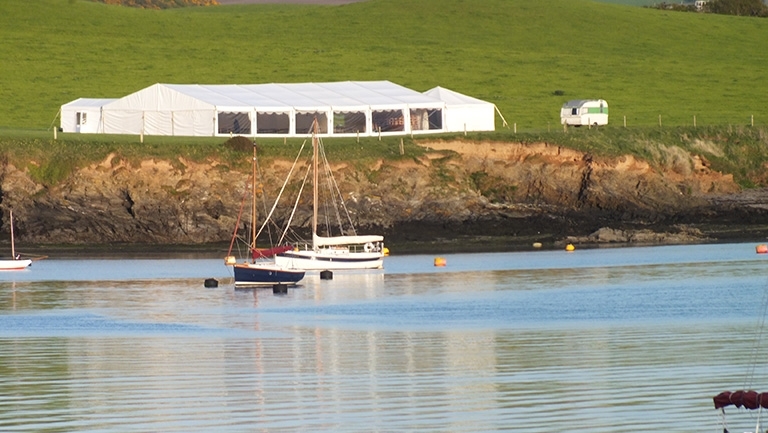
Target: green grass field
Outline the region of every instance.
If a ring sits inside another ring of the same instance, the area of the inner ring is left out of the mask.
[[[765,66],[768,62],[768,23],[765,19],[671,12],[585,0],[418,0],[373,0],[341,6],[275,5],[241,5],[154,11],[111,6],[83,0],[3,0],[0,4],[0,128],[43,130],[54,124],[60,105],[80,97],[120,97],[155,83],[248,83],[362,80],[388,80],[423,92],[438,85],[496,103],[508,122],[520,131],[542,131],[559,126],[559,108],[566,99],[603,98],[609,101],[612,125],[647,126],[658,125],[660,115],[664,125],[691,125],[695,115],[698,125],[746,125],[754,115],[755,124],[767,125]]]

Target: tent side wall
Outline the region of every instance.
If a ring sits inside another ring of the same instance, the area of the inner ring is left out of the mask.
[[[209,104],[181,93],[162,84],[155,84],[118,100],[105,106],[103,112],[104,133],[113,134],[177,136],[215,136],[216,109]]]
[[[449,132],[480,131],[495,131],[495,110],[493,104],[489,104],[481,105],[447,106],[446,111],[444,129]]]
[[[443,88],[438,86],[423,93],[439,99],[445,102],[445,124],[443,129],[448,132],[481,131],[495,131],[495,120],[496,108],[492,103],[466,95],[460,93],[449,89]]]
[[[100,133],[102,122],[102,106],[115,100],[113,99],[97,99],[81,98],[61,106],[60,113],[60,126],[63,132],[78,133]]]
[[[61,115],[61,127],[63,132],[84,133],[96,133],[100,132],[101,116],[101,107],[70,107],[68,108],[62,108]]]

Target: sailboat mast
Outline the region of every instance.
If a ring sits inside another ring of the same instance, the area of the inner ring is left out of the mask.
[[[318,204],[318,140],[317,136],[318,130],[318,122],[316,117],[313,123],[313,134],[312,138],[313,148],[313,208],[312,231],[313,237],[312,242],[313,246],[313,250],[317,250],[317,246],[315,244],[315,238],[317,234]]]
[[[10,235],[11,245],[12,259],[16,260],[15,248],[14,233],[14,229],[13,214],[11,209],[10,212]]]
[[[257,175],[256,170],[256,166],[257,150],[254,142],[252,164],[252,183],[251,187],[252,191],[251,214],[251,246],[252,250],[256,250],[256,236],[257,232],[256,227],[256,221],[257,217],[256,214],[257,210],[256,189],[257,184],[256,183]]]

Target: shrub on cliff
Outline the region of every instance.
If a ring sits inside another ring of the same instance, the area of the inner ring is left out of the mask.
[[[133,7],[147,9],[164,9],[191,6],[207,6],[218,5],[217,0],[94,0],[106,4]]]
[[[765,5],[762,0],[713,0],[705,5],[705,10],[713,13],[729,15],[744,16],[768,17],[768,6]]]

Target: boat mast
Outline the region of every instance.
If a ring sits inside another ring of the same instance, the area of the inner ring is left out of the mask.
[[[312,137],[313,149],[313,209],[312,232],[313,236],[312,240],[313,250],[317,251],[317,247],[315,244],[315,239],[317,235],[318,201],[318,140],[317,136],[318,130],[318,122],[315,116],[313,124],[313,133]]]
[[[256,250],[256,235],[257,231],[256,226],[256,214],[257,210],[256,189],[257,184],[256,183],[257,176],[256,169],[256,164],[257,152],[256,145],[255,142],[253,147],[252,168],[252,183],[251,187],[252,191],[251,216],[251,250],[254,251]]]
[[[16,260],[15,247],[14,234],[14,230],[13,215],[12,210],[9,211],[10,215],[10,235],[11,245],[12,259]]]

